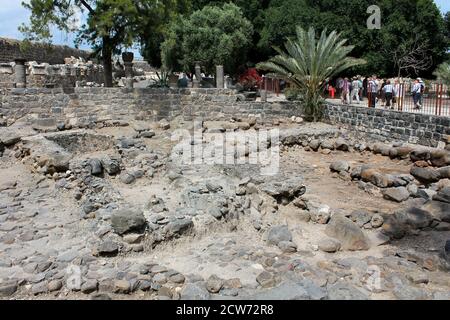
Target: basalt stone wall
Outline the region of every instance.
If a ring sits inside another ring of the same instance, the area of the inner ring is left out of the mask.
[[[238,100],[238,96],[233,90],[221,89],[154,89],[94,88],[20,89],[0,89],[0,113],[11,123],[20,118],[26,117],[33,124],[39,126],[53,126],[60,122],[65,122],[74,125],[81,125],[98,122],[141,120],[157,121],[163,118],[171,119],[180,116],[187,120],[198,118],[209,120],[229,119],[233,117],[242,117],[253,116],[262,118],[289,117],[300,114],[297,104],[289,102],[277,103],[246,102]]]
[[[74,49],[66,46],[50,45],[35,43],[31,44],[24,49],[21,48],[21,41],[10,39],[0,38],[0,62],[11,62],[18,57],[22,57],[30,61],[37,61],[38,63],[63,64],[65,58],[73,56],[88,59],[90,53],[86,51]]]
[[[373,137],[377,139],[383,139],[396,140],[428,146],[436,147],[440,145],[445,145],[450,143],[450,117],[428,115],[362,107],[338,105],[327,103],[325,107],[325,121],[334,124],[343,124]]]

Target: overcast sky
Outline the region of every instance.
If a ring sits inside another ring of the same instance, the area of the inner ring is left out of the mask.
[[[29,12],[21,6],[22,0],[0,0],[0,37],[3,37],[16,39],[20,39],[23,37],[17,29],[20,24],[28,21],[29,16]],[[57,44],[63,44],[73,46],[73,43],[75,36],[71,34],[66,34],[57,30],[53,30],[54,37],[53,42]],[[450,11],[450,0],[434,0],[440,8],[442,12]],[[375,4],[376,0],[374,0]]]

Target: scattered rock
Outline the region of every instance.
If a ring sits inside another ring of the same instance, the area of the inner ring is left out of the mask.
[[[440,175],[439,171],[429,167],[425,168],[417,167],[418,166],[413,166],[410,172],[412,176],[413,176],[419,181],[423,183],[427,184],[439,181],[440,179]]]
[[[327,224],[329,221],[331,216],[330,207],[326,205],[320,205],[319,208],[315,209],[311,211],[310,212],[311,221],[312,221],[318,224]]]
[[[297,251],[297,245],[294,243],[290,241],[280,241],[277,245],[280,249],[282,252],[287,253],[293,253]]]
[[[129,281],[125,280],[115,280],[113,289],[114,293],[127,294],[129,293],[131,289],[131,285]]]
[[[145,229],[146,221],[142,211],[137,210],[133,209],[121,209],[114,212],[111,217],[111,224],[114,231],[120,235],[127,233],[134,232],[141,232]]]
[[[100,256],[114,256],[118,254],[119,250],[117,243],[108,240],[99,244],[94,251],[94,254]]]
[[[318,246],[319,250],[330,253],[333,253],[339,251],[341,247],[341,243],[334,239],[328,238],[326,239],[322,239],[318,244]]]
[[[191,283],[186,284],[186,285],[181,292],[181,299],[184,300],[209,300],[210,298],[210,293],[203,287],[197,284]]]
[[[386,199],[394,201],[399,203],[405,201],[409,198],[410,194],[406,187],[398,187],[396,188],[391,188],[383,190],[383,194]]]
[[[361,229],[353,222],[351,220],[340,215],[334,215],[327,226],[325,233],[330,237],[338,239],[342,244],[343,249],[352,251],[359,250],[368,250],[370,246],[369,241]]]
[[[136,179],[136,178],[133,174],[126,172],[122,172],[124,173],[121,173],[119,178],[121,182],[125,184],[129,184],[133,183]]]
[[[340,160],[332,163],[331,162],[330,169],[331,171],[338,172],[347,172],[350,170],[350,166],[347,161]]]
[[[206,283],[206,289],[211,293],[218,293],[222,288],[224,283],[222,279],[221,279],[215,275],[211,275],[208,279]]]
[[[285,225],[283,226],[276,226],[269,229],[267,235],[267,242],[272,245],[279,245],[277,244],[283,241],[292,241],[292,235],[288,228],[289,227]]]
[[[273,287],[277,284],[276,283],[275,279],[272,274],[266,271],[264,271],[258,275],[256,279],[256,281],[264,288],[268,288]]]

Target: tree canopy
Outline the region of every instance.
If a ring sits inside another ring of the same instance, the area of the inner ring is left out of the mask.
[[[348,0],[343,2],[332,0],[272,0],[269,8],[264,12],[263,23],[264,27],[260,29],[261,39],[258,46],[262,54],[269,55],[274,53],[268,48],[281,45],[286,37],[295,36],[295,28],[297,24],[303,27],[313,26],[318,30],[337,30],[355,46],[353,55],[366,59],[368,63],[364,66],[358,68],[354,71],[366,74],[376,73],[382,76],[394,75],[398,74],[398,67],[395,63],[394,54],[400,55],[404,51],[409,52],[420,44],[424,55],[431,57],[432,62],[428,69],[419,71],[425,75],[430,75],[437,65],[445,59],[445,55],[448,44],[445,33],[446,31],[442,15],[433,0],[382,0],[376,2],[381,10],[381,17],[382,25],[380,30],[368,30],[366,23],[368,17],[367,8],[374,3],[370,0]],[[403,75],[414,75],[415,70],[403,70]]]
[[[200,61],[205,69],[211,73],[215,73],[215,65],[223,65],[226,71],[231,74],[235,73],[239,65],[246,62],[246,54],[251,45],[253,29],[251,22],[244,18],[243,14],[240,8],[231,3],[225,3],[221,7],[215,6],[206,6],[202,9],[194,12],[186,19],[181,18],[174,22],[170,28],[169,34],[162,46],[163,58],[165,64],[170,68],[175,69],[192,70],[196,61]]]
[[[233,73],[238,58],[240,63],[264,61],[276,54],[273,47],[283,45],[287,38],[295,37],[297,24],[306,29],[313,26],[319,32],[326,29],[339,31],[354,47],[353,54],[366,60],[368,64],[353,68],[350,72],[364,74],[415,76],[419,74],[424,77],[431,76],[436,67],[447,59],[447,50],[450,44],[450,12],[444,18],[433,0],[380,0],[376,3],[381,9],[381,29],[369,30],[366,24],[368,17],[367,8],[373,4],[373,0],[350,0],[344,1],[324,0],[120,0],[31,0],[23,5],[31,11],[30,24],[20,27],[29,40],[50,39],[50,25],[55,25],[62,30],[79,32],[77,40],[89,43],[104,61],[105,67],[109,65],[108,56],[137,43],[141,45],[143,57],[156,67],[160,66],[162,55],[169,64],[177,67],[191,65],[195,55],[200,60],[210,63],[225,59],[229,73]],[[77,9],[87,13],[87,22],[78,30],[71,30],[71,19],[76,15]],[[234,39],[243,43],[233,44],[218,34],[231,34]],[[226,7],[236,13],[236,17],[221,12]],[[219,16],[221,25],[211,20],[211,16]],[[236,49],[233,59],[224,52]],[[220,20],[222,16],[226,17],[226,21]],[[215,31],[209,34],[204,30]]]
[[[145,51],[155,43],[160,35],[164,34],[164,25],[167,19],[171,18],[179,12],[187,9],[189,2],[182,0],[164,0],[160,1],[146,0],[32,0],[28,3],[23,1],[23,6],[31,11],[30,25],[23,25],[19,28],[29,40],[51,41],[51,27],[55,26],[61,30],[68,32],[77,32],[76,43],[86,42],[91,45],[95,53],[103,62],[105,73],[105,86],[112,86],[112,55],[119,53],[123,49],[129,48],[135,43],[141,43]],[[74,27],[75,24],[69,23],[76,15],[77,11],[87,13],[87,20],[79,29]]]
[[[320,120],[322,113],[321,105],[322,101],[321,93],[325,85],[326,80],[352,67],[365,64],[365,60],[353,58],[348,55],[355,48],[350,45],[346,45],[347,40],[342,38],[335,30],[328,34],[326,30],[323,31],[317,41],[315,29],[311,28],[307,31],[300,27],[297,27],[296,39],[288,39],[285,45],[285,51],[275,48],[278,54],[266,62],[258,64],[258,68],[270,71],[276,76],[286,80],[299,89],[304,104],[306,119],[314,121]]]

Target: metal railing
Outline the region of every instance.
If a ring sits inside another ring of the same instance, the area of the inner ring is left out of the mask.
[[[412,90],[413,83],[402,83],[394,86],[396,93],[392,102],[391,101],[391,106],[387,106],[386,98],[380,90],[375,96],[376,103],[376,107],[396,110],[396,111],[417,113],[444,116],[450,116],[450,95],[448,86],[441,83],[433,83],[426,86],[424,92],[418,96],[414,97]],[[368,102],[368,107],[373,107],[373,98],[372,93],[368,92],[367,94]]]

